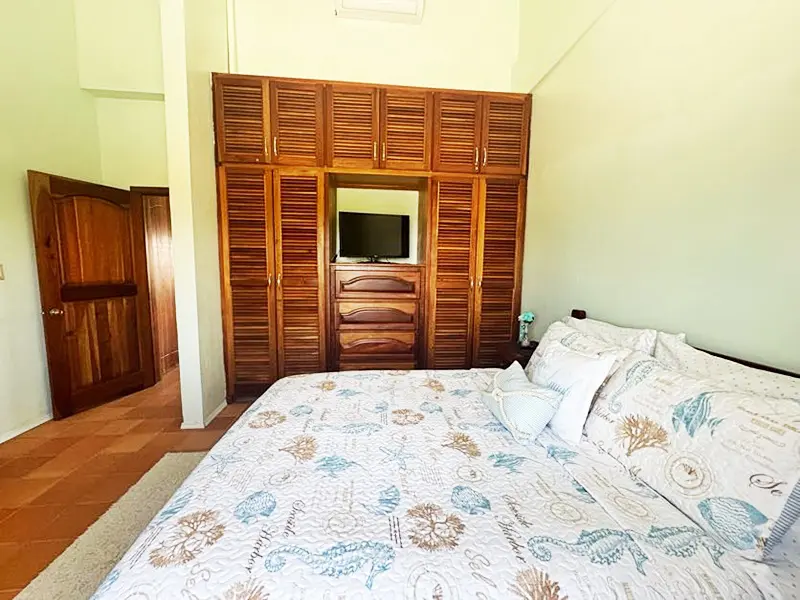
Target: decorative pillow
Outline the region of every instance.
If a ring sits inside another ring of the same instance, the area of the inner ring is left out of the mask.
[[[800,475],[800,404],[750,394],[721,390],[719,383],[670,370],[652,357],[638,352],[630,355],[601,392],[586,424],[586,434],[590,441],[604,449],[718,539],[748,558],[761,560],[797,518],[795,503],[789,501]]]
[[[711,355],[659,333],[654,357],[667,367],[698,377],[712,379],[736,391],[779,398],[793,399],[800,402],[800,379],[759,370]]]
[[[596,356],[600,355],[613,354],[617,359],[611,371],[616,370],[625,358],[630,354],[630,350],[603,341],[597,338],[579,331],[561,322],[556,321],[550,325],[531,357],[525,369],[529,379],[533,379],[532,375],[537,363],[541,360],[544,350],[554,342],[558,342],[562,345],[577,352]]]
[[[566,347],[558,340],[553,340],[544,347],[540,358],[533,368],[532,379],[534,384],[553,390],[563,395],[563,400],[548,426],[561,438],[568,442],[579,443],[582,435],[583,427],[597,391],[605,381],[618,358],[616,351],[600,355],[583,354]]]
[[[522,443],[531,442],[542,432],[555,413],[562,399],[562,394],[546,388],[536,386],[529,381],[520,365],[515,361],[511,366],[496,375],[494,388],[491,393],[482,392],[484,402],[494,415],[509,431],[516,440]]]
[[[573,328],[584,333],[595,337],[607,343],[650,354],[654,353],[658,331],[651,329],[641,329],[620,327],[606,322],[589,319],[578,319],[571,317],[564,317],[563,322]],[[683,342],[687,338],[683,332],[679,334],[662,334]]]

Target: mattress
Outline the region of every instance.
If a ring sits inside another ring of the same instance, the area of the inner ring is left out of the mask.
[[[755,598],[775,596],[767,574],[760,587],[738,561],[684,515],[587,442],[570,447],[548,432],[530,446],[519,445],[482,404],[479,393],[490,386],[495,370],[454,371],[384,371],[306,375],[282,379],[251,406],[216,445],[144,531],[98,589],[95,599],[220,598],[231,600],[338,598],[454,599],[459,598],[586,599],[593,598]]]

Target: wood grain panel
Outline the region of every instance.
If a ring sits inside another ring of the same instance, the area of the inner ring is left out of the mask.
[[[429,368],[464,368],[470,365],[471,358],[473,293],[474,287],[474,239],[477,221],[478,186],[474,180],[438,179],[434,183],[434,200],[431,210],[431,244],[429,258],[431,276],[429,280],[428,341],[427,363]]]
[[[221,195],[220,212],[222,267],[226,348],[226,363],[229,398],[234,396],[237,387],[267,386],[277,378],[277,363],[275,323],[275,303],[270,290],[273,277],[272,194],[271,177],[268,171],[259,168],[226,166],[219,171]]]
[[[336,294],[338,298],[373,296],[377,294],[398,297],[418,297],[420,288],[420,274],[419,270],[399,272],[401,271],[364,270],[352,271],[336,270]]]
[[[323,371],[326,363],[326,355],[325,256],[325,202],[323,190],[324,182],[323,175],[319,172],[283,170],[275,174],[274,218],[276,239],[276,265],[277,271],[279,376]]]
[[[517,99],[488,95],[484,99],[482,172],[489,174],[526,174],[527,166],[530,120],[531,98]]]
[[[379,168],[378,130],[378,88],[367,86],[332,85],[327,87],[327,104],[328,108],[327,127],[328,164],[335,167],[369,168]]]
[[[443,92],[435,95],[434,140],[434,170],[448,172],[478,172],[480,158],[479,154],[482,98],[479,94],[456,94]]]
[[[320,166],[324,163],[323,88],[322,83],[300,83],[274,79],[270,84],[271,121],[272,143],[272,162],[281,165]]]
[[[377,331],[373,332],[339,332],[339,356],[345,360],[354,355],[364,355],[381,354],[404,355],[409,358],[413,358],[415,351],[415,332],[389,331]]]
[[[424,170],[430,169],[433,115],[432,114],[432,93],[423,91],[396,90],[392,88],[381,91],[381,129],[382,133],[381,152],[381,167],[389,169]]]
[[[213,81],[214,86],[217,157],[218,162],[241,162],[264,163],[270,160],[269,109],[269,97],[266,80],[261,78],[215,74]]]
[[[522,253],[522,233],[524,229],[524,181],[505,179],[487,179],[482,182],[481,205],[481,217],[478,230],[477,291],[475,302],[475,317],[473,345],[473,367],[493,367],[502,365],[502,361],[497,351],[499,344],[515,337],[517,330],[516,318],[519,312],[520,276]]]
[[[159,379],[178,364],[178,348],[173,264],[172,259],[172,243],[169,198],[167,194],[158,195],[142,194],[147,249],[148,275],[150,290],[151,316],[156,366]]]
[[[338,302],[336,313],[336,327],[346,328],[351,326],[358,327],[381,325],[389,327],[404,327],[415,328],[417,323],[417,302],[379,302],[374,301],[346,302]]]

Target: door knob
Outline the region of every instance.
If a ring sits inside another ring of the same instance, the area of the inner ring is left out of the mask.
[[[51,308],[47,313],[51,316],[60,316],[64,314],[64,310],[56,308]]]

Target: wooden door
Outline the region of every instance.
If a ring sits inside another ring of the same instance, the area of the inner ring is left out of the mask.
[[[476,367],[496,367],[502,365],[497,350],[499,344],[516,338],[518,329],[517,319],[520,303],[522,248],[524,229],[525,181],[514,179],[486,179],[481,182],[476,271],[477,284],[474,313],[472,365]]]
[[[270,172],[260,167],[224,166],[218,172],[219,189],[221,272],[223,291],[223,316],[228,398],[260,395],[277,377],[276,311],[274,293],[274,246],[272,226],[272,178]]]
[[[270,159],[270,143],[269,94],[266,80],[264,78],[215,74],[213,79],[215,106],[215,122],[217,162],[267,163]]]
[[[379,167],[379,147],[378,90],[374,87],[362,85],[331,84],[326,88],[327,110],[327,119],[328,165],[336,167],[364,168],[370,169]]]
[[[381,167],[388,169],[429,171],[432,140],[432,93],[424,91],[391,89],[381,90]]]
[[[431,208],[431,238],[429,258],[429,278],[428,343],[427,366],[434,369],[467,368],[471,365],[472,333],[472,314],[474,283],[474,251],[477,225],[478,185],[476,179],[434,179],[433,202]]]
[[[142,205],[127,191],[30,171],[28,175],[39,282],[54,419],[62,418],[153,384],[155,380],[150,322],[150,315]]]
[[[483,102],[482,148],[481,171],[488,174],[509,174],[524,175],[527,170],[530,121],[531,97],[511,98],[507,96],[486,95]]]
[[[151,327],[155,357],[156,378],[160,379],[168,372],[178,366],[178,347],[173,263],[172,254],[170,210],[168,190],[164,188],[131,188],[131,196],[140,196],[143,208],[147,257],[147,267],[150,297]]]
[[[276,241],[276,275],[279,370],[279,377],[324,371],[326,363],[326,279],[324,174],[309,170],[283,170],[274,173],[274,222]]]
[[[440,92],[435,95],[434,138],[434,170],[448,172],[478,172],[480,164],[480,136],[482,97],[478,94],[463,93],[463,94]]]
[[[272,140],[271,147],[272,163],[282,165],[313,166],[322,166],[324,161],[323,124],[323,84],[273,80],[270,84],[270,104]]]

